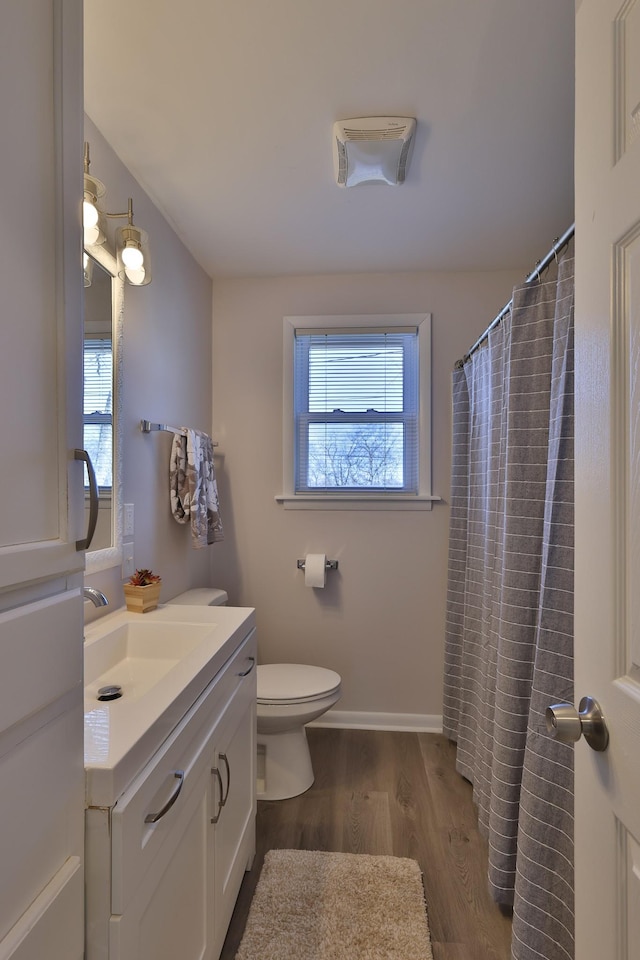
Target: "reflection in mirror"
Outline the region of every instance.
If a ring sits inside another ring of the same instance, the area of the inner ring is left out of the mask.
[[[95,534],[86,558],[86,572],[95,572],[120,563],[122,535],[121,478],[121,453],[119,441],[118,416],[120,405],[123,284],[116,276],[116,260],[106,248],[93,248],[85,256],[84,387],[84,447],[91,457],[99,489],[99,510]],[[85,510],[89,509],[88,485],[85,489]]]
[[[84,378],[84,397],[83,418],[84,430],[83,447],[89,453],[96,475],[99,492],[98,521],[91,546],[95,551],[111,546],[114,538],[112,530],[113,442],[113,353],[111,299],[112,275],[89,257],[85,276],[90,275],[90,285],[85,285],[85,318],[83,364]],[[88,510],[88,485],[85,489],[85,510]]]

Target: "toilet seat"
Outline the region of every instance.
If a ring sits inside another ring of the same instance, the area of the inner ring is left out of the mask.
[[[341,682],[339,674],[326,668],[297,664],[260,664],[257,671],[257,703],[267,705],[307,703],[326,698],[339,690]]]

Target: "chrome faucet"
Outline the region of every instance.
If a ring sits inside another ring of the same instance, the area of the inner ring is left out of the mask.
[[[85,600],[90,600],[96,608],[108,605],[108,600],[104,594],[97,589],[89,587],[83,589],[83,593]]]

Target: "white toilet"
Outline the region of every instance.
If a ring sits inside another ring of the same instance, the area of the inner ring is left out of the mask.
[[[305,725],[328,711],[340,699],[341,677],[336,672],[321,667],[296,664],[264,664],[257,667],[257,735],[258,751],[257,798],[264,800],[280,800],[296,796],[307,790],[315,782],[305,729]]]
[[[325,713],[339,700],[341,691],[341,676],[334,671],[320,667],[297,664],[264,664],[257,667],[257,798],[264,800],[280,800],[296,796],[306,791],[315,782],[305,729],[305,725]],[[208,588],[195,588],[187,591],[168,601],[169,604],[199,605],[226,605],[229,596],[224,590]]]
[[[228,600],[228,595],[226,591],[215,588],[193,588],[166,602],[169,604],[196,605],[210,606],[226,605]]]

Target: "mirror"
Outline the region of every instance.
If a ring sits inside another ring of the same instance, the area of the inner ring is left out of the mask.
[[[84,447],[90,455],[96,474],[99,490],[98,522],[86,559],[86,572],[96,572],[122,563],[122,458],[120,429],[122,353],[122,330],[124,283],[117,278],[116,259],[104,245],[85,252],[84,381]],[[85,511],[89,510],[88,485],[85,489]]]

